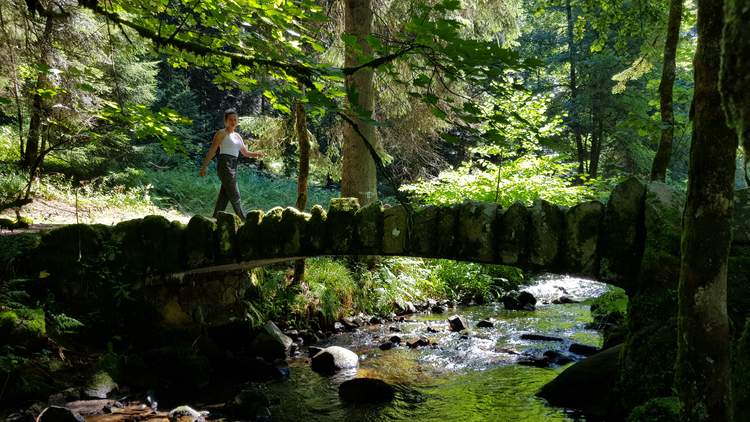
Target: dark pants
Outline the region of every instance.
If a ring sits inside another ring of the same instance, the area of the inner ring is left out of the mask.
[[[238,162],[238,158],[230,155],[222,154],[218,154],[217,171],[218,176],[221,181],[221,188],[216,203],[214,213],[214,218],[220,211],[224,211],[228,203],[231,203],[236,214],[244,221],[245,219],[245,214],[241,206],[240,195],[236,179],[236,173]]]

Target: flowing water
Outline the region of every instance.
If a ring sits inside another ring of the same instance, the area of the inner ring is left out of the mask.
[[[360,369],[328,377],[310,371],[309,358],[291,359],[290,376],[286,381],[266,385],[268,395],[278,404],[271,408],[274,421],[502,421],[567,421],[584,419],[562,409],[548,407],[533,394],[565,368],[540,368],[518,365],[518,360],[530,355],[540,356],[547,350],[566,352],[571,342],[600,346],[601,340],[598,332],[584,328],[591,319],[588,305],[583,303],[550,304],[562,294],[579,301],[600,295],[608,289],[606,285],[588,280],[558,275],[545,275],[536,279],[526,290],[535,295],[539,301],[536,311],[507,311],[501,305],[473,306],[453,309],[444,314],[419,314],[411,316],[404,322],[388,323],[334,336],[318,346],[340,345],[354,351],[360,355]],[[342,403],[338,396],[338,387],[341,382],[354,377],[370,377],[379,378],[398,386],[396,400],[384,405],[354,405]],[[383,352],[377,346],[395,334],[400,335],[404,341],[424,335],[438,345],[411,349],[403,345]],[[454,314],[462,315],[472,330],[468,339],[448,330],[447,317]],[[565,341],[530,341],[519,338],[526,333],[541,334],[561,338]],[[490,319],[495,325],[491,328],[475,328],[475,323],[483,319]],[[428,332],[428,327],[435,329],[437,333]],[[392,326],[401,332],[392,332]]]

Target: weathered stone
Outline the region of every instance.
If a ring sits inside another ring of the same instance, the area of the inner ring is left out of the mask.
[[[432,247],[437,253],[433,256],[444,258],[451,258],[455,256],[455,247],[456,232],[458,221],[458,207],[454,205],[438,208],[438,215],[437,224],[432,228],[436,232],[435,243]]]
[[[430,344],[430,340],[423,336],[422,337],[411,339],[406,341],[406,346],[410,348],[416,348],[420,347],[429,346]]]
[[[638,283],[641,290],[660,287],[667,288],[676,288],[679,277],[680,267],[682,223],[682,213],[685,202],[685,197],[683,193],[662,182],[650,182],[646,188],[644,205],[645,237],[643,255],[641,261]]]
[[[152,274],[163,274],[179,270],[182,264],[182,245],[185,226],[178,222],[174,224],[162,216],[156,215],[145,216],[136,229],[138,233],[131,233],[140,238],[141,244],[140,248],[144,256],[145,272]],[[130,246],[122,245],[123,249]],[[132,241],[139,241],[133,237]]]
[[[356,368],[359,363],[359,359],[356,353],[342,347],[336,346],[329,346],[318,353],[311,359],[311,366],[312,370],[321,373],[332,373],[344,369],[349,369]]]
[[[218,263],[228,263],[234,261],[236,256],[235,251],[236,240],[237,231],[242,223],[240,218],[234,214],[223,212],[219,212],[216,216],[216,222],[217,226],[216,233],[216,257]]]
[[[331,198],[329,208],[327,215],[326,225],[328,240],[330,243],[331,252],[338,254],[347,254],[351,253],[356,240],[355,215],[359,208],[359,203],[357,198]]]
[[[339,396],[343,401],[361,403],[379,403],[393,400],[395,396],[395,390],[393,386],[379,379],[367,378],[356,378],[343,382],[339,387]]]
[[[117,384],[107,372],[103,371],[95,373],[84,388],[83,393],[85,397],[90,398],[103,399],[107,398],[110,393],[118,388]]]
[[[524,291],[520,292],[516,291],[511,291],[503,297],[502,301],[506,310],[521,310],[534,311],[537,300],[531,293]]]
[[[750,187],[734,191],[733,237],[733,243],[738,244],[750,244]]]
[[[171,410],[168,414],[168,419],[172,422],[204,422],[206,417],[210,413],[207,411],[198,411],[186,405],[182,405],[175,408]]]
[[[384,254],[393,255],[402,255],[408,251],[408,247],[407,240],[409,236],[407,221],[407,210],[401,205],[388,208],[383,211],[383,236],[382,249]]]
[[[264,326],[262,331],[257,335],[252,344],[251,348],[254,354],[263,358],[269,361],[276,359],[284,359],[288,354],[291,346],[293,342],[291,338],[287,336],[272,322],[268,321]]]
[[[42,412],[36,419],[37,422],[84,422],[83,416],[64,407],[56,406],[50,406],[42,411]]]
[[[452,315],[448,320],[449,325],[451,331],[459,332],[468,328],[468,325],[464,319],[464,318],[458,315]]]
[[[199,215],[195,215],[190,219],[185,232],[185,252],[186,264],[188,268],[198,268],[210,265],[214,262],[214,252],[216,224],[213,220]]]
[[[547,400],[550,405],[579,409],[592,416],[605,417],[609,415],[616,403],[616,397],[613,393],[618,375],[620,346],[616,346],[599,353],[569,367],[549,383],[543,386],[537,395]]]
[[[494,324],[489,320],[480,320],[476,325],[477,328],[490,328],[494,327]]]
[[[284,209],[281,207],[274,207],[266,212],[259,224],[257,244],[259,247],[258,253],[260,257],[266,258],[271,257],[276,257],[281,255],[282,244],[284,229],[282,222]]]
[[[516,202],[509,207],[502,215],[501,226],[498,231],[499,237],[498,247],[500,262],[509,265],[525,263],[528,249],[528,228],[530,225],[530,215],[529,211],[523,204]]]
[[[457,229],[458,249],[458,257],[467,258],[484,262],[493,262],[495,257],[494,244],[495,229],[498,222],[498,205],[494,203],[472,201],[468,201],[459,205],[459,209]]]
[[[235,250],[240,259],[244,261],[248,261],[260,257],[263,246],[260,242],[260,225],[264,217],[264,212],[261,210],[253,210],[247,213],[245,222],[239,227],[236,236]]]
[[[607,203],[603,224],[601,244],[601,265],[600,274],[604,280],[627,290],[632,287],[630,283],[636,278],[638,272],[642,234],[642,220],[645,191],[645,186],[636,177],[630,177],[615,187]]]
[[[438,234],[436,227],[438,223],[439,213],[439,209],[432,205],[420,207],[415,210],[413,220],[413,230],[411,234],[410,250],[415,256],[428,257],[438,256],[435,249],[436,243],[436,239]]]
[[[379,345],[379,349],[383,350],[384,351],[392,349],[395,346],[393,342],[387,341]]]
[[[310,215],[299,211],[295,208],[289,207],[284,209],[282,215],[281,228],[278,239],[281,241],[281,253],[285,256],[291,257],[296,256],[300,256],[305,253],[302,244],[302,240],[306,226],[307,221],[310,217]]]
[[[529,257],[529,262],[535,266],[548,268],[554,265],[560,251],[564,226],[564,215],[562,210],[558,207],[542,199],[537,199],[530,211],[529,242],[530,240]]]
[[[591,275],[596,275],[598,270],[598,261],[597,248],[604,210],[604,205],[597,201],[592,201],[573,206],[565,215],[565,224],[564,259],[566,271]]]
[[[532,334],[523,334],[519,337],[523,340],[538,341],[548,341],[561,342],[564,340],[561,338],[557,337],[530,333]]]
[[[358,240],[357,251],[363,254],[375,254],[380,252],[383,235],[383,211],[382,204],[378,201],[376,201],[358,210],[355,214],[355,220],[357,236]]]
[[[303,242],[303,249],[309,253],[312,254],[325,252],[329,247],[329,244],[327,240],[327,214],[324,208],[319,205],[314,205],[311,210],[310,217],[306,223]]]
[[[75,224],[54,229],[44,234],[41,239],[37,252],[37,258],[40,270],[46,270],[50,275],[55,277],[60,276],[64,278],[74,269],[75,263],[99,261],[102,259],[101,254],[104,250],[104,244],[109,240],[111,235],[109,227],[102,225],[95,225]]]
[[[583,356],[590,356],[595,354],[599,352],[600,350],[598,347],[576,343],[572,343],[569,347],[568,351],[572,353],[577,354]]]

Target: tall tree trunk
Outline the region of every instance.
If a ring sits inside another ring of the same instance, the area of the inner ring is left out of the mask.
[[[732,420],[729,349],[730,343],[727,309],[727,263],[730,246],[737,136],[727,125],[718,88],[721,53],[721,39],[723,23],[723,0],[698,0],[698,44],[694,61],[695,87],[693,102],[693,135],[690,156],[687,203],[685,207],[682,240],[682,257],[679,286],[678,353],[676,368],[676,385],[682,406],[682,420],[720,422]]]
[[[667,169],[671,156],[674,128],[673,99],[673,89],[676,67],[675,61],[682,15],[683,0],[671,0],[668,20],[667,35],[664,47],[664,53],[662,73],[659,87],[661,124],[661,139],[652,165],[651,180],[665,181]]]
[[[592,140],[589,159],[589,176],[595,179],[598,175],[598,167],[600,160],[601,150],[601,146],[603,138],[603,117],[601,111],[595,111],[594,116],[594,120],[592,130]]]
[[[299,161],[297,199],[296,200],[296,208],[301,211],[305,210],[308,196],[308,181],[310,153],[310,142],[308,134],[306,119],[306,114],[303,103],[298,101],[295,108],[295,125],[296,135],[299,145]],[[304,279],[305,263],[305,259],[295,260],[294,279],[296,283],[301,283]]]
[[[21,107],[21,103],[18,73],[15,57],[15,44],[14,40],[11,40],[11,36],[6,27],[4,16],[2,12],[2,7],[0,7],[0,27],[1,27],[7,43],[12,43],[9,48],[10,63],[13,69],[13,80],[14,96],[16,107],[16,117],[18,125],[19,149],[19,158],[23,161],[25,152],[23,130],[23,116]]]
[[[364,68],[345,78],[345,82],[351,111],[350,116],[366,140],[362,139],[353,126],[345,122],[343,130],[343,159],[341,189],[341,197],[357,197],[362,207],[377,200],[376,166],[365,143],[370,142],[374,147],[377,143],[375,127],[359,117],[360,113],[370,119],[372,113],[374,101],[373,72],[372,68]],[[345,50],[345,67],[360,65],[360,55],[369,56],[373,51],[365,39],[371,33],[373,16],[370,0],[345,0],[345,32],[356,37],[359,48],[347,44]]]
[[[580,126],[578,123],[578,119],[576,107],[577,101],[576,61],[576,53],[574,35],[573,31],[574,27],[574,17],[572,13],[571,0],[567,0],[565,5],[567,18],[567,38],[569,53],[570,74],[569,85],[571,98],[570,115],[569,117],[571,121],[570,126],[574,136],[576,147],[578,162],[578,173],[582,175],[585,171],[585,150],[581,136]]]
[[[29,168],[34,163],[39,152],[39,146],[41,135],[41,124],[45,110],[45,101],[39,93],[35,92],[33,96],[27,143],[23,162],[25,167]],[[40,51],[40,63],[49,66],[50,62],[51,42],[51,36],[53,25],[53,17],[50,13],[46,18],[44,31],[39,43]],[[49,78],[46,72],[40,72],[37,78],[36,84],[34,88],[36,91],[48,87],[49,83]]]

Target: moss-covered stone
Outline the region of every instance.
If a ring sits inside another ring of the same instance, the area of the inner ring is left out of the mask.
[[[750,188],[746,188],[735,191],[734,195],[733,234],[733,243],[739,243],[750,244]]]
[[[302,240],[308,219],[310,218],[310,215],[299,211],[295,208],[291,207],[286,207],[282,214],[281,230],[279,234],[281,242],[281,251],[282,255],[287,257],[300,256],[304,254],[302,244]]]
[[[459,205],[457,229],[457,257],[465,258],[485,262],[495,262],[495,233],[498,222],[498,205],[495,203],[471,201],[467,201]]]
[[[304,238],[302,243],[303,249],[306,253],[311,255],[325,253],[329,248],[329,244],[327,240],[327,214],[325,210],[322,206],[316,204],[311,209],[310,218],[307,220],[304,233]]]
[[[214,252],[216,225],[215,220],[195,214],[190,220],[185,231],[185,256],[187,268],[198,268],[208,266],[214,263]]]
[[[380,252],[383,238],[383,211],[382,204],[378,201],[376,201],[358,210],[355,215],[355,221],[357,229],[357,235],[359,242],[357,248],[359,253],[366,254],[375,254]]]
[[[413,230],[411,234],[410,250],[414,256],[427,257],[433,257],[438,256],[435,249],[437,234],[436,227],[438,223],[439,213],[439,209],[431,204],[427,206],[420,207],[415,210],[413,220]]]
[[[683,193],[662,182],[650,182],[646,188],[644,204],[644,221],[645,231],[643,251],[638,280],[640,290],[662,287],[667,288],[675,288],[679,279],[680,265],[680,254],[682,212],[685,202],[685,197]]]
[[[283,236],[285,231],[282,223],[284,208],[280,207],[274,207],[266,212],[258,227],[257,238],[256,242],[259,247],[259,256],[264,258],[271,257],[276,257],[281,255]]]
[[[260,225],[264,217],[264,212],[261,210],[253,210],[247,213],[245,222],[238,229],[236,236],[235,250],[238,257],[245,262],[260,257],[260,253],[262,246],[259,241],[260,233]]]
[[[628,290],[633,287],[632,283],[637,277],[642,247],[642,221],[645,191],[645,186],[636,177],[630,177],[615,187],[607,203],[602,230],[601,255],[601,266],[600,275],[606,281]]]
[[[591,201],[574,206],[566,212],[565,217],[564,262],[564,267],[567,272],[580,273],[590,275],[596,275],[598,271],[598,259],[597,248],[604,209],[604,205],[597,201]]]
[[[744,328],[740,337],[735,343],[732,358],[732,372],[733,380],[732,389],[735,421],[746,421],[750,420],[750,383],[747,381],[750,380],[750,319],[744,324]]]
[[[0,218],[0,229],[9,230],[15,229],[14,228],[14,226],[15,220],[7,218]]]
[[[143,234],[142,225],[143,219],[134,219],[121,222],[115,225],[112,231],[112,246],[115,251],[117,265],[121,267],[123,273],[139,275],[145,273],[147,259],[145,250],[143,246]]]
[[[436,243],[432,247],[436,253],[435,256],[442,258],[453,258],[455,255],[455,249],[456,233],[458,221],[458,212],[459,210],[457,205],[438,207],[438,214],[437,223],[433,228],[436,233],[435,239]]]
[[[512,265],[517,264],[525,264],[528,251],[528,229],[530,225],[530,215],[529,211],[523,204],[516,202],[509,207],[503,214],[501,219],[502,225],[499,231],[499,243],[498,247],[500,262],[504,264]]]
[[[236,258],[235,249],[237,230],[241,226],[242,222],[240,218],[234,214],[223,212],[219,212],[216,216],[216,257],[217,263],[226,263],[233,262]]]
[[[347,254],[351,253],[356,241],[356,236],[355,215],[360,206],[357,198],[331,198],[326,223],[326,229],[331,252],[335,254]]]
[[[529,240],[529,260],[530,264],[540,267],[547,268],[554,265],[560,251],[563,238],[564,220],[564,213],[562,209],[542,199],[537,199],[530,211]]]
[[[106,371],[98,371],[90,378],[83,390],[84,397],[98,399],[104,399],[108,397],[110,393],[118,389],[118,385]]]
[[[750,256],[730,256],[728,264],[727,287],[727,308],[735,338],[738,337],[747,319],[750,318]]]
[[[13,222],[12,229],[26,229],[32,226],[33,224],[33,220],[31,217],[25,216],[21,216],[21,217],[17,219]]]
[[[627,422],[680,422],[680,403],[678,397],[660,397],[651,399],[633,409],[627,419]]]
[[[37,253],[38,270],[46,270],[51,276],[64,278],[68,275],[77,276],[78,263],[92,263],[101,261],[105,243],[110,237],[110,227],[102,225],[95,225],[75,224],[54,229],[43,235]]]
[[[182,243],[180,237],[175,235],[178,233],[172,233],[173,227],[170,221],[162,216],[156,215],[151,215],[143,218],[140,229],[141,230],[142,248],[145,255],[145,272],[152,274],[162,274],[176,270],[180,265],[180,254],[179,247]]]
[[[35,348],[43,345],[46,337],[46,330],[45,315],[43,309],[21,308],[19,309],[11,309],[0,312],[0,338],[3,344],[11,344],[31,348]]]
[[[384,254],[393,255],[404,255],[408,250],[409,229],[408,224],[408,217],[406,209],[401,205],[385,209],[383,213],[383,232],[382,249]]]

